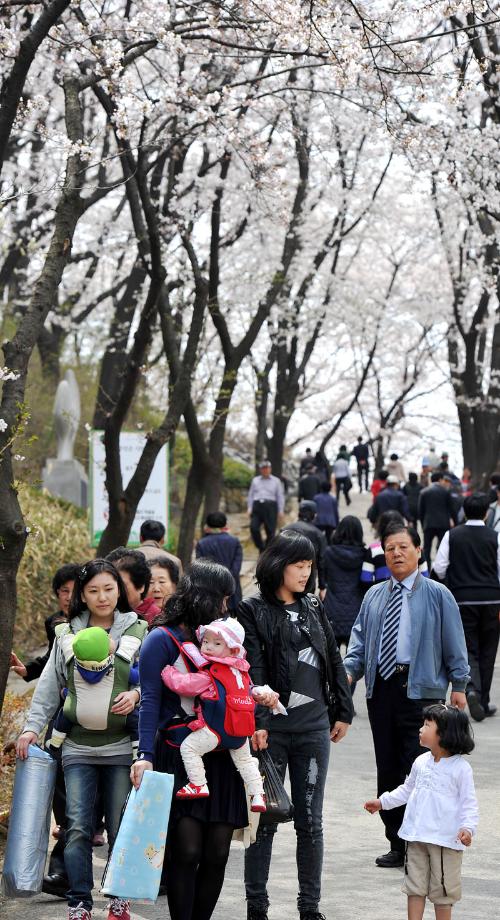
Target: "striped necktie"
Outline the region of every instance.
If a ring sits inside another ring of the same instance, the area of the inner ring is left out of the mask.
[[[394,673],[397,660],[397,644],[398,634],[402,604],[403,587],[401,583],[396,583],[393,587],[387,608],[383,626],[379,662],[379,671],[382,678],[386,680]]]

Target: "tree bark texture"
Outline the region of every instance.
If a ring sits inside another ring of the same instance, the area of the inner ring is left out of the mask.
[[[0,97],[0,174],[6,157],[12,129],[18,110],[27,77],[37,51],[51,29],[70,5],[71,0],[52,0],[44,9],[20,44],[19,51],[13,65],[10,73],[4,83]]]
[[[16,374],[16,380],[4,380],[0,415],[6,422],[8,427],[0,436],[0,586],[5,588],[0,593],[0,709],[2,705],[9,669],[15,614],[15,582],[26,539],[26,530],[13,478],[11,450],[23,408],[29,360],[40,336],[48,313],[56,299],[64,269],[70,259],[73,236],[79,219],[84,210],[80,192],[84,174],[81,159],[76,153],[68,158],[64,185],[55,212],[53,233],[40,276],[35,284],[32,298],[27,310],[21,317],[13,339],[3,345],[6,366]],[[69,140],[75,143],[83,140],[83,121],[77,82],[69,77],[64,83],[66,128]]]

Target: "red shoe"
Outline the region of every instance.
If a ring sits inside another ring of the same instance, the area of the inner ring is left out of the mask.
[[[131,920],[130,909],[130,901],[120,898],[114,898],[110,901],[108,913],[108,920]]]
[[[93,836],[92,842],[92,846],[95,847],[99,847],[104,845],[105,843],[105,839],[103,834],[98,832],[96,832]]]
[[[91,912],[84,908],[82,901],[77,906],[69,907],[69,912],[68,916],[69,920],[91,920]]]
[[[251,798],[251,803],[250,810],[253,812],[262,813],[266,812],[266,798],[264,794],[254,794]]]
[[[176,797],[180,799],[191,799],[208,797],[210,794],[206,783],[199,786],[193,783],[189,783],[184,786],[176,793]]]
[[[60,825],[55,825],[52,831],[52,837],[57,840],[58,840],[64,837],[65,832],[64,828]]]

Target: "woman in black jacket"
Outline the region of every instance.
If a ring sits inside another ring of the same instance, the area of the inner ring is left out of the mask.
[[[359,612],[365,591],[361,579],[363,564],[367,558],[367,552],[363,540],[363,530],[360,520],[352,515],[347,515],[340,522],[325,553],[325,578],[327,589],[324,601],[326,614],[332,626],[338,645],[348,645],[351,630]]]
[[[256,731],[252,739],[254,750],[268,748],[282,779],[289,769],[292,800],[295,808],[294,823],[297,836],[297,862],[299,886],[298,906],[301,920],[322,920],[318,908],[320,899],[323,852],[322,810],[331,741],[338,742],[344,737],[352,720],[352,702],[346,675],[331,627],[320,600],[308,592],[313,580],[314,547],[308,538],[295,532],[285,530],[268,545],[257,562],[256,578],[261,593],[242,601],[238,609],[238,617],[245,629],[245,645],[251,667],[250,676],[255,684],[269,684],[280,693],[280,699],[287,709],[288,716],[272,716],[268,710],[258,707],[256,714]],[[276,824],[264,824],[259,827],[256,842],[245,853],[245,881],[249,920],[266,920],[269,903],[267,884]]]

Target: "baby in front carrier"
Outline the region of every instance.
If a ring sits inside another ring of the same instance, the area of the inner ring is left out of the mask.
[[[59,749],[78,721],[88,729],[103,729],[105,725],[95,724],[96,713],[100,712],[95,700],[108,696],[110,707],[119,692],[133,688],[138,690],[138,668],[134,660],[140,646],[140,640],[135,637],[128,637],[123,643],[126,648],[118,680],[115,671],[115,663],[116,643],[102,627],[89,627],[80,631],[75,635],[68,633],[60,633],[61,646],[67,660],[75,665],[64,695],[65,702],[55,718],[51,737],[47,745]],[[137,756],[138,740],[138,714],[135,710],[126,717],[114,717],[114,722],[122,718],[130,735],[134,760]]]
[[[252,756],[248,738],[255,732],[254,701],[269,703],[265,688],[250,687],[249,665],[245,658],[243,626],[235,619],[228,617],[198,628],[197,635],[201,643],[201,652],[206,662],[197,673],[182,674],[173,666],[164,667],[161,678],[168,688],[181,696],[199,696],[201,705],[197,719],[189,724],[191,734],[181,743],[180,752],[189,782],[177,792],[177,797],[182,799],[207,797],[209,793],[202,756],[220,746],[229,750],[232,759],[246,786],[251,799],[251,811],[263,813],[266,809],[262,778],[259,771],[258,760]]]

